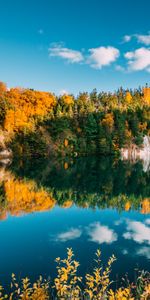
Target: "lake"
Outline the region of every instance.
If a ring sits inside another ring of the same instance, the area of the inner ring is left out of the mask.
[[[141,161],[132,163],[106,157],[96,158],[89,157],[67,160],[25,159],[15,161],[8,167],[1,165],[0,170],[0,235],[1,239],[0,254],[0,282],[7,285],[13,272],[19,277],[27,276],[34,280],[41,274],[45,278],[55,276],[56,270],[55,257],[65,257],[67,247],[72,247],[76,258],[80,263],[79,274],[83,275],[92,269],[95,250],[100,248],[102,252],[102,260],[104,265],[112,253],[118,258],[113,266],[112,277],[117,287],[121,284],[121,278],[126,272],[132,281],[135,277],[136,269],[144,269],[150,271],[150,170],[145,171]]]

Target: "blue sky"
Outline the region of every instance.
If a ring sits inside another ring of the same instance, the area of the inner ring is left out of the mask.
[[[150,20],[149,16],[150,10],[150,0],[144,0],[48,0],[6,0],[1,2],[0,17],[0,80],[7,83],[8,87],[19,86],[54,92],[58,94],[64,91],[77,94],[80,91],[90,91],[94,88],[101,90],[114,90],[121,86],[131,88],[145,85],[146,82],[150,83]]]

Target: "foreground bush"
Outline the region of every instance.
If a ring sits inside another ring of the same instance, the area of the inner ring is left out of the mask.
[[[137,278],[135,283],[130,283],[126,278],[124,286],[127,286],[114,291],[109,286],[113,283],[110,280],[111,267],[113,263],[116,259],[114,255],[110,257],[104,269],[101,260],[101,251],[97,249],[95,263],[96,264],[91,274],[86,274],[84,279],[78,276],[77,271],[80,264],[74,259],[74,255],[72,249],[67,248],[67,258],[65,259],[56,258],[57,268],[57,276],[54,280],[54,284],[46,280],[43,280],[41,276],[39,278],[34,284],[31,284],[30,280],[27,278],[22,279],[21,283],[18,283],[14,274],[12,274],[11,291],[9,295],[5,293],[4,289],[0,285],[0,300],[8,299],[11,300],[44,300],[48,299],[77,300],[85,299],[90,300],[90,299],[103,300],[132,300],[136,299],[143,300],[150,300],[150,274],[144,271],[140,272]]]

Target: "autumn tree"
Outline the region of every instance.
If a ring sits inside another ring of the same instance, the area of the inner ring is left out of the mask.
[[[0,81],[0,98],[7,90],[7,85],[3,82]]]

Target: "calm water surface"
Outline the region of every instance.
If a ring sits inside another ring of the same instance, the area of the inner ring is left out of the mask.
[[[150,171],[144,172],[141,161],[131,165],[129,162],[115,161],[106,158],[96,159],[88,158],[75,161],[57,161],[49,162],[40,160],[15,162],[8,169],[1,166],[0,173],[0,243],[0,281],[8,284],[12,272],[20,277],[27,276],[34,280],[41,274],[46,277],[55,275],[55,264],[54,259],[59,256],[64,258],[67,246],[73,248],[76,258],[81,264],[78,272],[82,275],[92,270],[94,254],[98,247],[102,252],[102,259],[105,264],[109,256],[114,253],[117,259],[113,267],[112,278],[118,281],[127,271],[131,280],[135,277],[135,268],[150,270]]]

